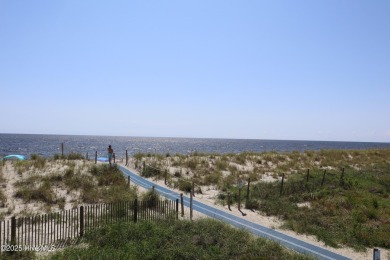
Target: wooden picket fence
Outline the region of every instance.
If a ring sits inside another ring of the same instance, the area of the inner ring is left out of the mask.
[[[175,201],[170,200],[140,201],[136,200],[132,201],[104,204],[87,205],[72,209],[59,212],[27,217],[13,218],[0,222],[0,252],[6,250],[4,245],[15,245],[23,247],[29,246],[34,247],[49,245],[54,245],[58,246],[63,245],[83,236],[87,232],[111,223],[118,222],[157,221],[167,219],[178,219],[178,199]]]

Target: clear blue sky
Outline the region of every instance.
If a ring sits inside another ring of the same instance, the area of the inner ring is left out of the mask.
[[[350,0],[298,1],[284,0],[270,1],[254,0],[232,1],[227,0],[105,1],[0,0],[0,133],[20,133],[191,137],[309,140],[363,141],[390,142],[390,0],[369,1]]]

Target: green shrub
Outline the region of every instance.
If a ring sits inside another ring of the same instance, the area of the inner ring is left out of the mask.
[[[156,206],[158,201],[160,200],[160,196],[159,195],[156,191],[152,190],[149,190],[141,196],[141,200],[146,202],[147,203],[147,207],[152,208]]]
[[[154,177],[156,176],[161,177],[162,175],[159,169],[157,169],[157,168],[146,165],[142,172],[141,171],[141,176],[145,177],[146,178]]]
[[[216,171],[210,174],[205,176],[204,180],[204,184],[207,185],[214,184],[218,184],[218,183],[221,179],[223,175],[222,174],[220,171]]]
[[[191,192],[192,188],[192,183],[189,181],[181,179],[179,179],[178,182],[178,186],[179,190],[186,192]]]
[[[190,168],[188,169],[195,170],[197,167],[197,160],[194,158],[190,159],[188,159],[185,163],[185,167]]]

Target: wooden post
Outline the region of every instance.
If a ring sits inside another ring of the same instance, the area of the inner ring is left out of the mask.
[[[64,144],[62,141],[61,146],[61,152],[62,150],[61,154],[63,158],[64,155]]]
[[[138,208],[138,201],[139,200],[135,199],[134,204],[134,221],[136,224],[137,220]]]
[[[250,192],[250,178],[248,178],[247,192],[246,199],[246,204],[248,205],[249,204]]]
[[[130,186],[130,178],[132,177],[128,176],[128,186]]]
[[[241,208],[241,188],[239,188],[238,199],[238,209],[240,212]]]
[[[95,151],[95,165],[97,162],[97,151]]]
[[[11,219],[11,245],[16,246],[16,219],[14,215]]]
[[[184,204],[183,197],[183,193],[180,194],[181,206],[181,216],[184,217]]]
[[[230,196],[230,192],[228,192],[228,200],[227,198],[228,202],[228,208],[231,212],[230,203],[231,201]]]
[[[311,170],[307,169],[307,173],[306,182],[307,184],[309,180],[309,171]]]
[[[179,199],[176,199],[176,219],[178,219],[179,213]]]
[[[80,220],[79,218],[80,222],[80,237],[83,237],[84,233],[84,206],[80,206],[80,214],[79,216]]]
[[[324,170],[323,176],[321,184],[322,187],[323,185],[325,180],[326,170]]]
[[[143,170],[141,171],[145,172],[145,161],[143,161]]]
[[[340,185],[343,186],[344,184],[344,170],[346,169],[342,168],[342,172],[340,178]]]
[[[125,164],[127,167],[128,163],[128,150],[126,150],[126,164]]]
[[[190,196],[190,220],[192,220],[193,216],[193,193],[191,189]]]
[[[285,177],[284,174],[283,172],[281,185],[280,192],[280,196],[281,196],[283,191],[284,177]]]

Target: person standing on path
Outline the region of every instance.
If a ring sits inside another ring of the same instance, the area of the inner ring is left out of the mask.
[[[113,150],[111,146],[110,144],[107,150],[108,150],[108,157],[110,168],[112,165],[112,163],[111,163],[114,151]]]

